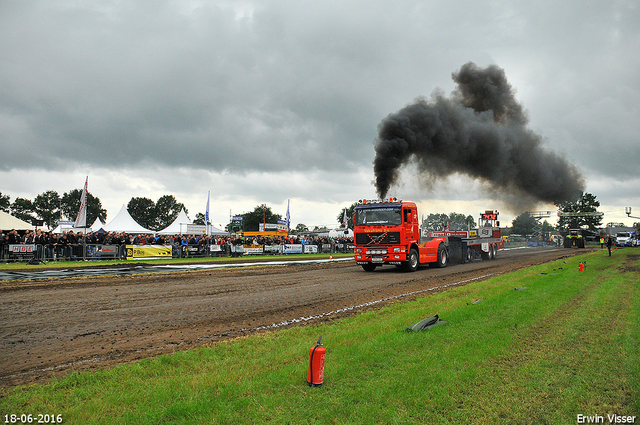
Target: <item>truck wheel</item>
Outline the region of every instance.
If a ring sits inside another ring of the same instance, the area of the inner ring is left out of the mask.
[[[437,261],[434,263],[430,263],[433,267],[442,268],[446,267],[448,263],[448,253],[444,245],[440,244],[438,248]]]
[[[363,264],[362,267],[365,271],[370,272],[374,271],[375,270],[377,266],[376,265],[371,263],[366,263],[368,264]]]
[[[408,261],[405,262],[404,267],[405,271],[408,271],[413,272],[417,270],[419,265],[419,258],[418,253],[415,248],[412,248],[409,254]]]
[[[497,255],[498,249],[496,245],[493,245],[492,254],[492,259],[495,259]]]

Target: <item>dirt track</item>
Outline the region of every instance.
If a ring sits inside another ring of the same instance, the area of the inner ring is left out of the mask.
[[[324,316],[304,323],[330,320],[352,314],[365,308],[376,308],[390,302],[415,298],[415,294],[388,300],[384,299],[489,275],[496,275],[531,265],[586,252],[581,250],[539,248],[508,251],[501,251],[496,260],[476,262],[439,269],[425,267],[414,273],[405,273],[393,267],[383,267],[372,273],[365,272],[351,261],[318,265],[262,266],[240,269],[229,269],[155,275],[35,281],[31,283],[3,283],[0,287],[2,302],[0,315],[0,388],[44,379],[67,370],[99,367],[188,348],[263,330],[267,326],[302,317],[310,317],[378,300],[374,307],[361,307]]]

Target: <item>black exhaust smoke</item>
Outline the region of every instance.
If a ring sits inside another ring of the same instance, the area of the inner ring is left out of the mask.
[[[380,123],[374,163],[375,182],[378,194],[384,200],[390,187],[397,182],[400,167],[410,161],[415,162],[425,181],[433,182],[456,173],[465,174],[485,182],[491,190],[511,201],[519,200],[517,207],[523,207],[537,201],[555,203],[578,200],[584,189],[584,179],[577,169],[563,158],[543,148],[541,136],[527,128],[528,119],[521,106],[514,98],[514,94],[503,69],[493,65],[482,69],[470,61],[451,75],[458,86],[448,99],[440,93],[433,95],[431,103],[421,98],[397,112],[388,116]]]

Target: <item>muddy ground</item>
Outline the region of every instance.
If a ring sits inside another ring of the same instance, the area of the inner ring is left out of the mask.
[[[530,248],[500,252],[497,259],[449,266],[443,269],[424,267],[413,273],[406,273],[395,267],[382,267],[371,273],[365,272],[351,261],[311,265],[265,266],[162,274],[44,280],[28,282],[3,282],[0,286],[0,388],[44,380],[71,370],[97,368],[208,344],[256,332],[262,332],[281,327],[335,320],[368,308],[378,308],[389,303],[409,300],[431,292],[414,293],[451,284],[472,284],[478,280],[532,265],[586,252],[587,250],[555,248]],[[295,323],[287,322],[299,318],[306,319]]]

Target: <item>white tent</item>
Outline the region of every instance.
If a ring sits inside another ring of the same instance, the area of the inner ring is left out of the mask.
[[[209,227],[209,234],[212,235],[216,235],[220,236],[225,235],[229,235],[229,232],[227,232],[223,230],[221,230],[211,225]]]
[[[101,218],[96,218],[96,219],[92,225],[90,227],[90,231],[97,231],[105,226],[105,222],[104,224],[100,219]]]
[[[104,227],[104,224],[98,217],[90,227],[84,228],[81,227],[79,228],[74,227],[74,224],[60,224],[52,230],[52,233],[58,234],[62,234],[63,232],[67,232],[71,231],[76,232],[81,231],[86,234],[94,231],[98,231],[99,229]]]
[[[172,224],[171,224],[162,230],[157,232],[158,234],[169,235],[176,235],[182,233],[181,224],[192,224],[192,221],[188,217],[184,209],[182,209]]]
[[[115,232],[138,233],[156,233],[155,231],[147,229],[138,224],[130,215],[127,210],[126,205],[123,204],[121,209],[117,215],[108,223],[101,228],[107,232]]]
[[[19,219],[5,212],[0,211],[0,230],[7,230],[9,231],[14,229],[17,230],[33,230],[34,226],[29,223]]]
[[[346,228],[342,227],[341,228],[337,228],[330,230],[328,236],[332,238],[342,238],[346,237],[349,238],[354,236],[353,230],[351,229],[347,229],[347,234],[344,233]]]

